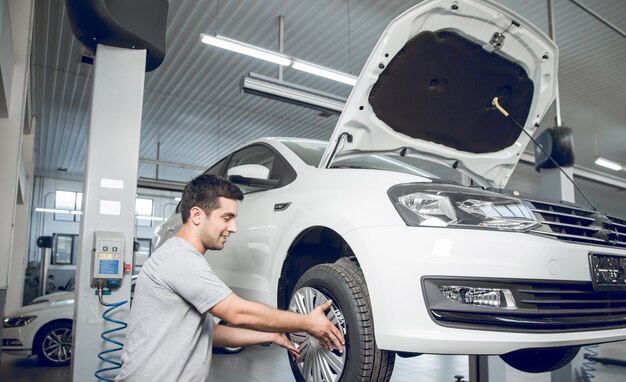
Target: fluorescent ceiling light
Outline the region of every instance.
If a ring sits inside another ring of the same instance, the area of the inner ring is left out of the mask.
[[[611,161],[601,157],[597,157],[594,163],[600,166],[608,168],[615,171],[621,171],[623,167],[618,163]]]
[[[141,216],[139,215],[134,217],[138,220],[142,220],[159,221],[164,221],[164,219],[163,217],[147,216]]]
[[[357,77],[315,64],[292,57],[276,52],[258,47],[225,37],[221,36],[212,36],[205,34],[200,34],[201,42],[217,47],[246,55],[280,65],[285,66],[290,66],[295,69],[353,86],[356,85]]]
[[[253,73],[242,78],[242,89],[245,93],[258,95],[310,108],[324,112],[335,114],[339,114],[343,111],[346,101],[346,99],[302,86]]]
[[[295,69],[326,78],[347,84],[353,86],[357,83],[357,77],[337,71],[314,64],[294,58],[291,67]]]
[[[58,209],[42,208],[35,208],[35,211],[38,212],[54,213],[65,214],[69,214],[72,212],[69,210]]]
[[[82,215],[83,213],[82,211],[74,210],[57,209],[45,208],[39,208],[39,207],[34,209],[34,211],[39,212],[52,213],[65,214]]]
[[[206,44],[214,46],[256,58],[274,63],[279,65],[286,66],[291,65],[291,58],[285,55],[234,40],[221,36],[212,36],[204,34],[201,34],[201,41]]]

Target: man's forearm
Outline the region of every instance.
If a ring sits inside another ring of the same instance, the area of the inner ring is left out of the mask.
[[[242,299],[238,305],[236,323],[232,323],[238,326],[266,332],[291,332],[308,331],[309,328],[307,319],[304,315],[288,311],[284,311],[275,309],[263,304]]]
[[[249,346],[273,342],[274,338],[276,334],[240,328],[236,328],[223,325],[214,325],[213,336],[213,346],[218,347],[238,347]]]

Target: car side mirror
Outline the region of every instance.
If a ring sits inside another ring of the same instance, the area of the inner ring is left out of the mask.
[[[264,166],[256,164],[249,164],[232,167],[227,172],[228,179],[235,184],[259,188],[272,188],[278,185],[279,180],[275,180],[269,179],[269,169]]]
[[[237,175],[248,178],[260,179],[267,180],[269,177],[269,169],[263,165],[253,164],[247,164],[233,167],[228,169],[227,173],[228,177]]]

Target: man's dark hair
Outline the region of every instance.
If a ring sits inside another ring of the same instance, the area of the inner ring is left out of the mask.
[[[243,200],[244,196],[241,190],[234,184],[220,176],[203,174],[191,180],[185,187],[182,194],[180,208],[183,224],[186,223],[190,216],[190,210],[195,206],[199,207],[208,215],[214,210],[220,207],[219,198],[222,197],[239,201]]]

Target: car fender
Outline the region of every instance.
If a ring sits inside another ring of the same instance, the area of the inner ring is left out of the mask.
[[[386,198],[386,194],[379,194],[368,198],[354,198],[346,197],[330,199],[325,195],[320,195],[316,197],[320,201],[325,200],[325,202],[310,202],[311,195],[295,199],[291,206],[293,210],[281,221],[279,217],[275,220],[277,232],[273,252],[270,291],[274,305],[278,291],[281,273],[285,262],[290,250],[306,231],[316,227],[325,228],[333,231],[353,248],[352,244],[346,239],[346,234],[353,230],[368,227],[405,225],[390,202],[385,201],[381,196]],[[355,213],[366,200],[370,200],[369,209],[366,213]],[[355,253],[360,264],[369,263],[371,259],[361,258],[360,253]],[[307,206],[316,206],[313,210]],[[369,272],[364,272],[367,278]],[[376,268],[367,266],[363,268]]]

